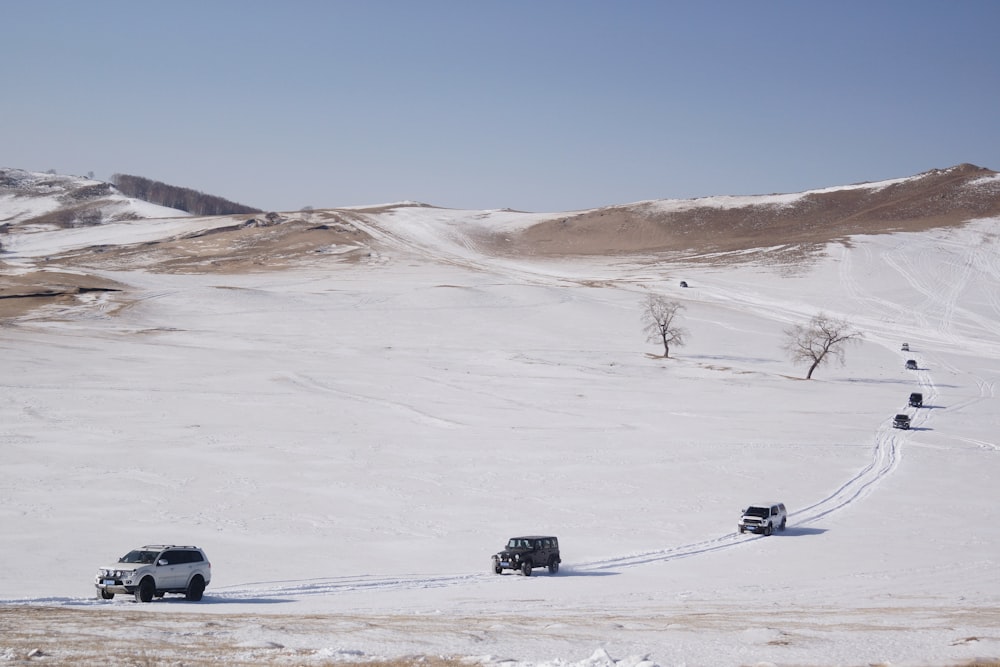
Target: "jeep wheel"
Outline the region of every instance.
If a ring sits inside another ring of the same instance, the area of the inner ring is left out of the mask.
[[[185,593],[186,599],[190,601],[199,601],[202,599],[205,588],[205,582],[201,575],[195,575],[189,583]]]
[[[102,599],[109,600],[114,598],[115,593],[107,591],[106,589],[100,589],[100,596]]]
[[[147,603],[151,601],[155,593],[155,585],[151,577],[144,577],[135,592],[135,598],[137,602]]]
[[[554,556],[552,556],[549,561],[548,565],[548,569],[550,574],[554,574],[558,573],[559,569],[559,563],[558,559]]]
[[[500,562],[498,558],[494,556],[491,560],[491,570],[496,574],[502,574],[503,569],[500,565]]]
[[[763,533],[764,536],[770,536],[772,533],[772,527],[770,523],[769,523],[764,526]]]
[[[739,525],[738,530],[740,534],[744,534],[745,532],[745,528],[744,526],[740,526]]]
[[[522,562],[521,570],[523,575],[527,577],[531,575],[532,569],[532,564],[530,560],[526,560]]]
[[[783,518],[779,526],[779,531],[784,531],[786,527],[786,519]]]

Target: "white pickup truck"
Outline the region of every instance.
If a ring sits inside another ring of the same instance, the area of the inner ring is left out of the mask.
[[[783,503],[750,504],[742,513],[738,526],[739,533],[752,532],[769,536],[776,530],[781,531],[785,530],[787,519],[786,507]]]

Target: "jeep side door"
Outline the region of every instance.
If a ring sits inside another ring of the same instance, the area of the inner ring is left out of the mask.
[[[542,540],[535,539],[530,541],[530,551],[526,555],[531,561],[533,567],[540,567],[545,564],[542,561],[543,557],[542,548]]]

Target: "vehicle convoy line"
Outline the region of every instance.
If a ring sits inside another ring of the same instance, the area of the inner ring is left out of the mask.
[[[788,513],[792,527],[807,526],[851,505],[866,495],[897,468],[900,460],[903,436],[894,432],[890,425],[884,424],[876,431],[870,462],[827,496],[808,506]],[[398,577],[368,577],[362,576],[286,583],[272,582],[248,587],[238,587],[220,590],[219,594],[229,598],[276,596],[316,595],[348,590],[385,590],[416,589],[457,585],[496,578],[494,574],[480,574]],[[749,537],[734,531],[720,536],[683,545],[614,557],[567,564],[561,569],[565,574],[611,571],[676,560],[742,546],[763,536]],[[384,242],[413,249],[386,230],[375,230],[371,224],[361,224],[363,231]],[[474,268],[496,270],[465,258],[442,253],[440,259]],[[934,387],[929,375],[922,373],[922,386]],[[864,299],[855,281],[852,295],[858,299]],[[421,247],[420,251],[428,255],[436,255],[434,248]]]
[[[378,591],[415,590],[461,585],[495,579],[495,575],[484,572],[469,574],[384,576],[350,576],[327,579],[316,579],[253,583],[214,589],[211,595],[230,600],[299,597],[367,590]],[[899,463],[901,437],[892,433],[890,428],[882,427],[876,435],[871,462],[829,495],[813,504],[788,515],[794,519],[793,527],[806,526],[850,505],[868,493],[872,487],[892,473]],[[719,551],[744,545],[763,536],[749,537],[734,531],[714,538],[668,548],[565,565],[561,571],[566,574],[613,571],[656,563],[661,563]]]
[[[482,570],[472,573],[421,575],[362,575],[312,579],[256,582],[213,588],[206,593],[206,600],[230,601],[272,599],[292,599],[307,596],[320,596],[355,591],[389,591],[430,589],[496,581],[499,577],[487,571],[487,560],[484,556]],[[789,525],[791,529],[816,523],[864,498],[879,483],[896,470],[900,462],[902,444],[908,436],[883,423],[876,431],[869,462],[829,494],[812,504],[789,512]],[[567,563],[561,570],[567,575],[612,571],[687,558],[751,544],[763,536],[744,536],[734,530],[718,536],[682,545],[601,559]],[[506,266],[490,264],[460,253],[454,253],[425,244],[411,243],[365,219],[351,221],[375,240],[400,249],[425,255],[432,259],[479,270],[517,274],[520,278],[557,284],[566,284],[559,276],[533,273]],[[899,262],[889,261],[917,291],[926,291]],[[918,377],[921,386],[930,391],[928,398],[936,394],[936,387],[925,369]],[[955,307],[944,303],[945,335],[951,332]],[[853,277],[849,282],[851,296],[857,300],[867,300]],[[929,299],[945,297],[953,302],[957,299],[957,290],[949,290],[938,294],[927,294]],[[932,418],[927,411],[918,411],[918,424]],[[798,314],[782,310],[780,304],[774,303],[781,316],[792,317]],[[841,278],[851,271],[850,263],[844,262]],[[737,295],[727,295],[730,301],[741,301]],[[968,272],[962,274],[963,281],[968,280]],[[718,295],[726,300],[727,294]]]

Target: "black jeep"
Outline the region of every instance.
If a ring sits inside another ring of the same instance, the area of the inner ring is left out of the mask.
[[[547,567],[550,573],[554,574],[558,572],[561,560],[558,541],[557,537],[547,536],[526,536],[510,538],[504,550],[491,557],[491,568],[494,573],[501,575],[504,569],[518,570],[525,576],[530,576],[534,567]]]
[[[922,393],[914,392],[910,394],[908,402],[909,406],[914,407],[922,407],[923,403],[923,398]]]

